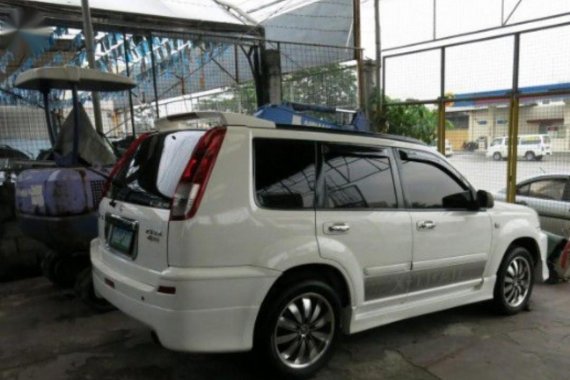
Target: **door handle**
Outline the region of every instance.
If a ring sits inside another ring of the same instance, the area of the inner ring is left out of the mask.
[[[329,225],[327,229],[329,233],[344,233],[349,231],[350,230],[350,226],[346,223],[335,223],[331,225]]]
[[[436,227],[436,223],[432,221],[427,220],[425,221],[418,221],[417,224],[417,229],[420,230],[431,230],[435,228]]]

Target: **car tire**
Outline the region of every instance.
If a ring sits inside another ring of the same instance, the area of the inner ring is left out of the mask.
[[[269,373],[276,374],[283,378],[303,379],[310,376],[327,363],[331,356],[340,331],[340,314],[341,306],[339,298],[335,291],[327,283],[317,280],[303,280],[269,294],[269,303],[263,306],[259,313],[255,336],[254,352]]]
[[[529,251],[525,247],[515,246],[509,250],[505,256],[497,273],[497,277],[494,292],[494,304],[497,311],[502,314],[511,315],[518,313],[527,307],[531,296],[534,284],[534,267],[532,257]]]
[[[534,161],[536,158],[536,156],[533,151],[529,151],[525,153],[525,156],[524,156],[527,161]]]
[[[495,161],[499,161],[502,160],[502,156],[501,153],[497,152],[495,152],[492,157]]]

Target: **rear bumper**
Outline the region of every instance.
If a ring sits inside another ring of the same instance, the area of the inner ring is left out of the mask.
[[[221,352],[244,351],[252,348],[255,322],[260,304],[280,272],[251,267],[211,268],[196,269],[170,268],[162,272],[148,271],[143,282],[125,275],[120,269],[122,265],[114,266],[105,255],[111,255],[96,238],[91,245],[91,259],[93,266],[93,279],[96,292],[125,313],[145,324],[155,331],[162,345],[173,350],[196,352]],[[176,294],[158,293],[158,286],[176,287]],[[110,260],[124,260],[113,255]]]

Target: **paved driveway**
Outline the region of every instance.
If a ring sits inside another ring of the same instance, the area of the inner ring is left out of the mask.
[[[570,284],[536,286],[531,311],[512,317],[495,316],[487,304],[472,305],[396,323],[343,339],[329,365],[317,375],[315,379],[502,379],[532,380],[570,378]],[[55,289],[45,279],[38,278],[0,285],[0,379],[196,379],[267,379],[256,371],[256,362],[247,354],[201,355],[171,352],[154,344],[147,328],[117,311],[96,315],[69,293]]]

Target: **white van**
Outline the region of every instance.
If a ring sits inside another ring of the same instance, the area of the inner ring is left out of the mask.
[[[492,299],[501,313],[516,314],[528,304],[535,279],[544,280],[549,276],[545,260],[547,237],[540,231],[537,213],[527,207],[495,202],[489,193],[476,190],[446,159],[415,140],[400,137],[287,126],[237,114],[190,114],[171,117],[158,123],[158,131],[140,137],[115,167],[111,184],[99,208],[99,237],[90,244],[95,291],[127,314],[149,326],[165,348],[203,353],[255,350],[261,363],[288,377],[307,377],[328,361],[340,333],[354,333],[410,317],[480,301]],[[215,117],[210,129],[190,129],[189,120]]]
[[[524,157],[527,161],[540,160],[545,156],[552,155],[550,136],[539,134],[534,135],[521,135],[518,137],[517,156],[521,158]],[[497,161],[508,158],[508,137],[494,138],[487,150],[486,155],[488,158],[492,158]]]

